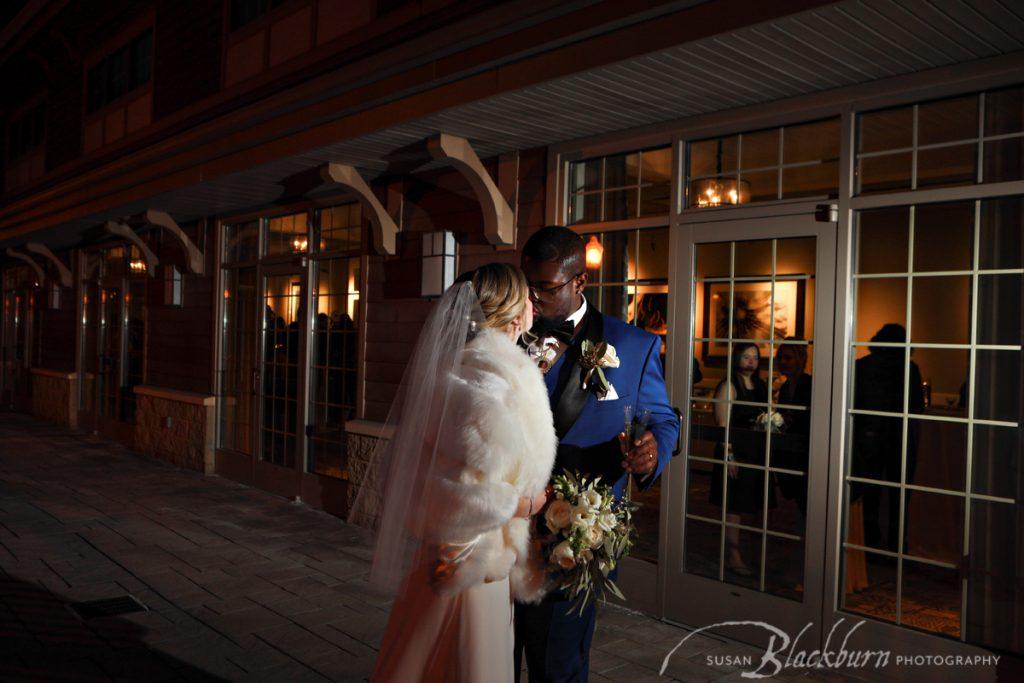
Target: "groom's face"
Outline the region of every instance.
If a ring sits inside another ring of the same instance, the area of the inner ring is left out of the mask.
[[[534,307],[535,317],[539,323],[559,324],[578,309],[581,303],[581,294],[586,284],[587,276],[586,272],[580,273],[567,272],[559,262],[551,261],[540,261],[524,257],[521,265],[531,289],[530,297]]]

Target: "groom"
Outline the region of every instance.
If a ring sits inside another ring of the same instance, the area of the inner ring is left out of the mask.
[[[587,282],[584,240],[566,227],[548,226],[535,233],[524,246],[521,265],[528,281],[537,321],[532,331],[539,338],[532,349],[541,359],[559,443],[554,470],[558,474],[567,469],[591,476],[602,475],[602,482],[614,482],[615,497],[623,495],[629,471],[642,489],[650,486],[666,466],[679,433],[679,422],[668,400],[660,357],[661,338],[613,317],[603,315],[582,295]],[[572,603],[562,591],[555,591],[537,605],[515,604],[516,679],[525,652],[530,682],[584,682],[588,680],[589,650],[595,626],[596,606],[593,602],[581,615],[576,610],[569,614]],[[605,341],[614,350],[620,364],[603,367],[607,388],[592,379],[585,390],[581,381],[587,372],[580,348],[586,339],[595,346]],[[629,444],[620,439],[626,405],[651,411],[647,431]]]

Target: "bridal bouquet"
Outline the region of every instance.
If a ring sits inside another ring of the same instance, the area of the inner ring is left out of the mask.
[[[776,433],[781,432],[786,422],[782,415],[776,411],[766,411],[757,416],[755,423],[758,429],[762,431],[769,431]]]
[[[607,591],[624,600],[623,595],[608,575],[629,551],[635,531],[632,522],[632,513],[639,506],[627,499],[616,502],[610,486],[600,483],[600,477],[587,479],[566,470],[564,475],[556,475],[553,480],[554,500],[549,504],[545,513],[545,523],[554,536],[549,553],[549,561],[557,578],[558,587],[564,589],[581,614],[591,600]]]

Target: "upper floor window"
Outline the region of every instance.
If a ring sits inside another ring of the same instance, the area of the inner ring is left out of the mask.
[[[135,38],[95,64],[87,72],[87,112],[92,113],[150,81],[152,69],[152,29],[147,29]]]
[[[573,224],[635,219],[640,217],[665,215],[669,213],[669,207],[672,155],[670,146],[589,159],[571,163],[569,167],[569,210],[568,223]]]
[[[699,208],[804,197],[837,196],[839,183],[839,158],[840,127],[839,118],[775,128],[692,142],[688,146],[687,185],[687,207]]]
[[[42,105],[36,105],[23,114],[13,120],[8,130],[8,158],[13,161],[21,157],[42,144],[44,133],[44,111]]]
[[[237,29],[265,15],[270,9],[284,4],[288,0],[231,0],[230,19],[230,24],[231,30]]]
[[[912,190],[924,188],[1010,181],[1024,179],[1024,86],[1014,87],[860,114],[857,118],[856,191],[861,194]]]

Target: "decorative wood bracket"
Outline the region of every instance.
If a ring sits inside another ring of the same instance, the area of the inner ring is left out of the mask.
[[[184,232],[174,219],[164,211],[150,209],[140,214],[135,215],[127,219],[128,223],[132,225],[149,225],[162,228],[171,234],[179,241],[186,252],[188,260],[188,269],[195,274],[202,275],[205,270],[205,258],[203,253],[198,247]]]
[[[24,245],[26,250],[40,255],[47,259],[54,265],[58,272],[59,276],[59,282],[62,287],[71,288],[73,281],[72,276],[70,271],[61,260],[56,257],[48,247],[43,244],[35,242],[30,242]]]
[[[45,275],[43,270],[39,264],[34,259],[28,255],[11,248],[6,248],[6,254],[10,257],[15,258],[23,261],[29,265],[34,271],[36,273],[38,284],[42,284],[45,280]]]
[[[113,221],[107,221],[105,225],[105,230],[110,233],[126,239],[139,249],[146,263],[148,275],[152,277],[156,275],[156,268],[158,264],[158,259],[144,242],[129,225],[121,222]]]
[[[396,254],[396,237],[399,230],[399,224],[385,208],[367,183],[353,166],[331,162],[320,166],[320,175],[323,181],[343,186],[355,193],[370,221],[373,231],[373,244],[378,253],[392,255]],[[391,200],[389,190],[389,205],[394,204]]]
[[[505,246],[515,245],[515,224],[514,213],[469,142],[464,138],[444,133],[432,137],[427,140],[427,148],[432,158],[446,161],[459,170],[469,183],[480,203],[483,211],[485,237],[492,245]]]

